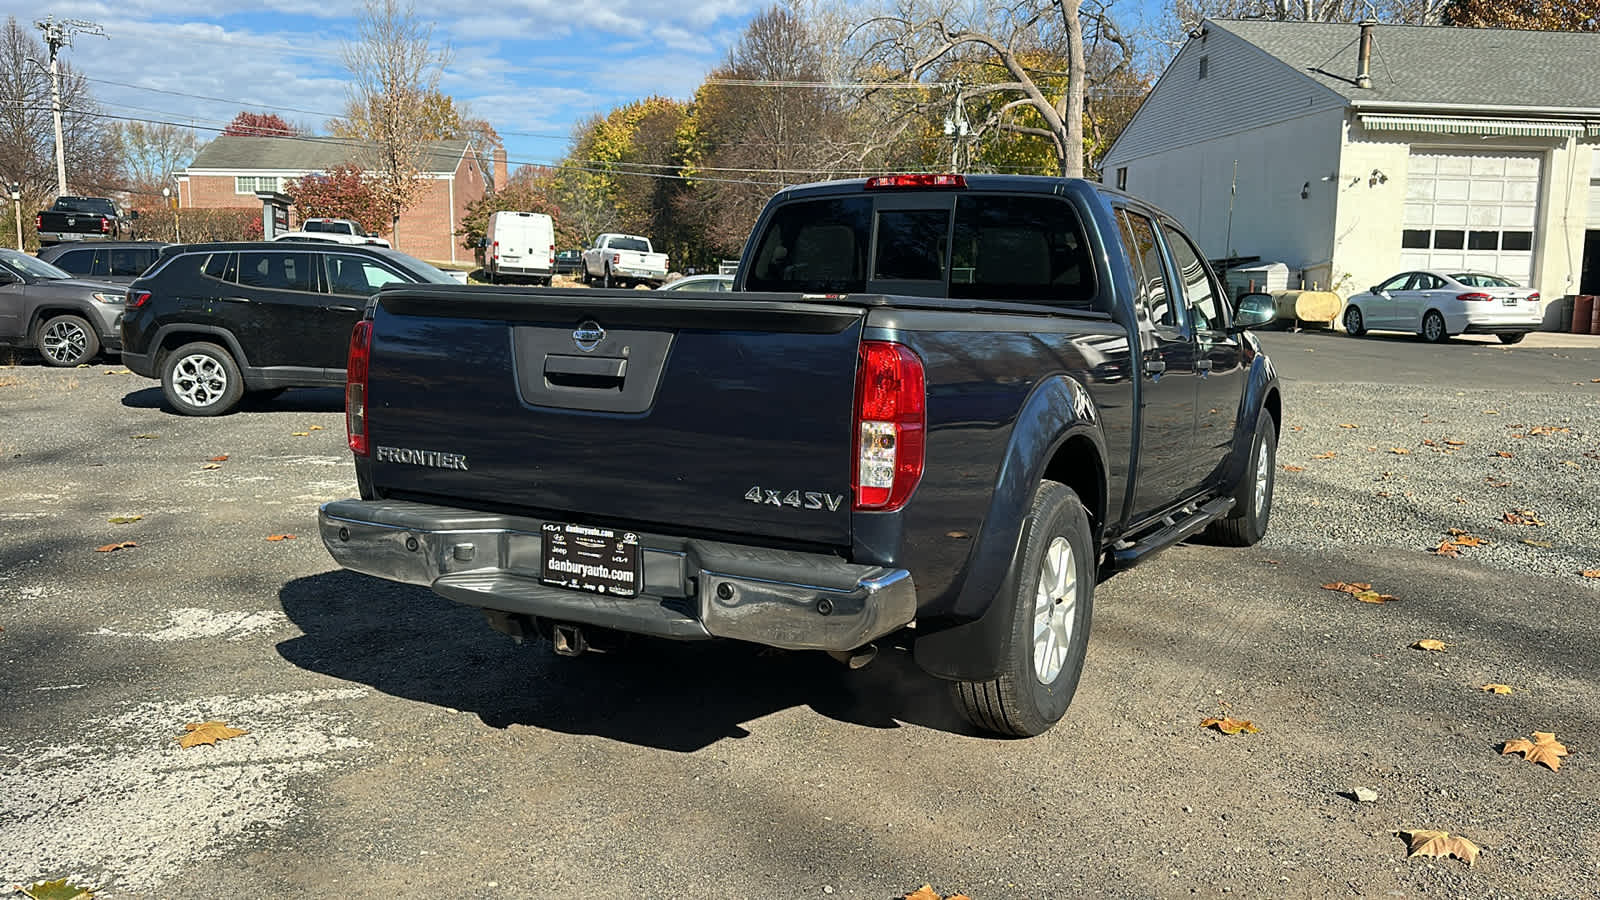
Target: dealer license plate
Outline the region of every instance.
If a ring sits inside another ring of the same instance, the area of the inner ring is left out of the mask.
[[[1511,307],[1514,307],[1518,305],[1518,298],[1514,297],[1507,297],[1503,299],[1503,305]]]
[[[634,533],[555,523],[543,523],[542,528],[541,582],[549,585],[625,598],[637,597],[640,580],[638,536]]]

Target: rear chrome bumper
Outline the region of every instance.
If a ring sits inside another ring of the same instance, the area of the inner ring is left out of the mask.
[[[624,599],[547,585],[540,581],[543,520],[475,512],[412,502],[344,500],[324,504],[318,512],[322,540],[340,566],[389,580],[426,586],[454,601],[486,609],[678,639],[729,638],[787,649],[852,650],[912,623],[917,610],[914,582],[906,570],[852,564],[828,555],[775,550],[640,532],[642,588],[638,598]]]

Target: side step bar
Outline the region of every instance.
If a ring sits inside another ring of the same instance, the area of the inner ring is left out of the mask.
[[[1165,518],[1163,526],[1145,534],[1136,542],[1122,541],[1116,544],[1109,555],[1108,566],[1115,571],[1129,568],[1158,551],[1185,540],[1228,513],[1236,503],[1232,497],[1219,497],[1199,507],[1188,506]]]

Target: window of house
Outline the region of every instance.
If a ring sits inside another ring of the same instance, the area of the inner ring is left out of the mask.
[[[1204,79],[1208,77],[1209,67],[1209,56],[1202,56],[1199,61],[1199,78]]]
[[[1126,190],[1128,178],[1128,167],[1119,167],[1116,171],[1116,187],[1120,190]]]
[[[253,194],[258,191],[279,191],[278,178],[274,176],[235,176],[235,194]]]

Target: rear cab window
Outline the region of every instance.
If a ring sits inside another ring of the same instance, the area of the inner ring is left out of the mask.
[[[776,210],[768,220],[745,276],[744,290],[836,294],[875,292],[1036,303],[1095,311],[1100,304],[1095,265],[1081,218],[1068,200],[1050,195],[970,192],[886,192],[882,194],[797,200]]]

